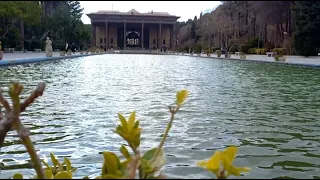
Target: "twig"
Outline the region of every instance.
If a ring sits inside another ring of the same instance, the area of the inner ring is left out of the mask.
[[[11,110],[10,106],[8,102],[4,97],[2,94],[1,89],[0,92],[0,102],[6,110],[8,112],[12,111]]]
[[[129,175],[129,177],[127,178],[131,179],[135,179],[136,173],[137,168],[140,166],[140,160],[139,162],[140,158],[140,153],[138,150],[137,153],[130,166]]]
[[[28,107],[32,102],[33,104],[34,100],[40,96],[42,96],[45,89],[45,83],[39,83],[38,86],[32,93],[29,97],[25,99],[23,103],[21,103],[20,111],[22,112],[25,111],[26,107]]]
[[[10,131],[12,122],[13,122],[13,119],[11,115],[11,117],[6,115],[5,115],[0,122],[0,149],[3,146],[4,140],[6,136],[8,131]]]
[[[23,88],[22,84],[17,83],[13,83],[9,89],[9,94],[12,100],[12,109],[9,105],[0,92],[0,101],[4,106],[6,108],[7,112],[4,118],[0,122],[0,147],[2,147],[5,137],[8,131],[12,130],[16,130],[18,134],[26,148],[30,156],[32,163],[37,174],[38,178],[43,179],[45,178],[43,169],[39,158],[31,141],[30,137],[30,133],[29,129],[25,128],[19,119],[20,113],[26,109],[26,107],[33,103],[36,98],[42,95],[45,88],[45,83],[40,83],[36,89],[24,102],[20,104],[20,98],[19,96]]]

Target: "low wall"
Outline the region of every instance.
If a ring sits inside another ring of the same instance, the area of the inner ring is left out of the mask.
[[[229,58],[225,58],[221,56],[222,57],[212,57],[193,55],[187,54],[181,55],[183,54],[177,54],[181,56],[197,57],[213,59],[228,60],[239,61],[246,62],[263,63],[268,63],[277,64],[288,65],[304,67],[309,67],[320,68],[320,64],[316,64],[298,63],[282,61],[271,61],[259,60],[253,59],[255,60],[249,59],[243,59]]]

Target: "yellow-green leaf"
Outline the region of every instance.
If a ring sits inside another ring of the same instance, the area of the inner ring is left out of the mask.
[[[143,157],[142,158],[147,160],[151,160],[154,156],[157,150],[157,148],[153,148],[149,150],[143,155]]]
[[[64,161],[67,167],[67,172],[69,169],[70,171],[72,167],[71,164],[70,160],[68,158],[64,158]]]
[[[139,171],[139,175],[140,179],[144,179],[153,172],[153,169],[148,160],[144,159],[141,159],[140,164]]]
[[[13,175],[13,179],[23,179],[23,175],[19,173],[17,173]]]
[[[133,128],[136,129],[139,127],[139,123],[138,119],[135,123]]]
[[[44,174],[45,172],[45,177],[48,179],[53,179],[53,175],[52,171],[47,169],[48,170],[45,170]]]
[[[76,171],[78,169],[76,168],[72,168],[71,171],[72,173]]]
[[[40,161],[45,165],[48,170],[51,170],[51,167],[43,160]]]
[[[120,162],[118,158],[114,153],[110,152],[103,152],[104,159],[104,163],[107,167],[107,174],[116,174],[116,170],[117,171],[120,164]]]
[[[122,177],[120,177],[110,174],[106,174],[104,175],[103,175],[101,179],[122,179]]]
[[[135,119],[135,112],[132,112],[129,117],[128,122],[128,130],[131,130],[133,128]]]
[[[120,168],[123,174],[124,173],[127,171],[127,167],[130,162],[132,162],[132,158],[126,160],[122,162],[121,161]]]
[[[125,158],[127,159],[131,158],[130,154],[127,149],[123,144],[120,149],[120,151]]]
[[[165,164],[166,161],[162,153],[159,153],[157,156],[150,161],[151,166],[153,167],[155,171],[157,171],[161,169]]]
[[[118,114],[118,117],[121,123],[123,128],[122,129],[124,133],[127,133],[128,131],[128,127],[127,122],[125,118],[122,114]]]
[[[54,177],[54,179],[72,179],[72,174],[71,173],[66,171],[61,171],[63,172],[58,172]]]
[[[181,105],[183,104],[188,95],[188,91],[186,90],[180,90],[182,91],[178,91],[176,95],[176,104],[180,106]]]
[[[56,162],[57,162],[58,169],[60,172],[64,171],[62,164],[57,160]]]
[[[50,154],[51,160],[53,164],[54,167],[56,167],[57,163],[57,161],[55,157],[51,152]]]

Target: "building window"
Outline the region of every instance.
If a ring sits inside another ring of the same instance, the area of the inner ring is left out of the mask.
[[[103,46],[101,45],[100,44],[100,48],[103,49]]]
[[[103,39],[101,37],[100,39],[100,43],[103,43]]]
[[[153,40],[153,44],[156,44],[156,40],[154,38]]]
[[[163,43],[165,46],[165,39],[163,39]]]
[[[113,38],[111,38],[110,43],[113,44]]]
[[[106,38],[104,38],[104,43],[106,43]]]

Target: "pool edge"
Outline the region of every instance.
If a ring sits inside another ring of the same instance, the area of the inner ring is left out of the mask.
[[[269,63],[285,65],[297,66],[301,67],[305,67],[320,68],[320,64],[313,64],[297,63],[286,62],[276,61],[269,61],[257,60],[241,59],[230,58],[214,57],[199,56],[187,55],[180,55],[180,54],[177,56],[184,56],[197,57],[213,59],[226,60],[238,61],[247,62],[265,63]]]
[[[3,67],[18,65],[30,63],[34,63],[48,61],[61,60],[65,59],[69,59],[81,57],[84,57],[96,55],[104,55],[102,54],[82,54],[78,55],[70,55],[54,57],[47,57],[33,58],[29,58],[14,60],[0,60],[0,68]]]

